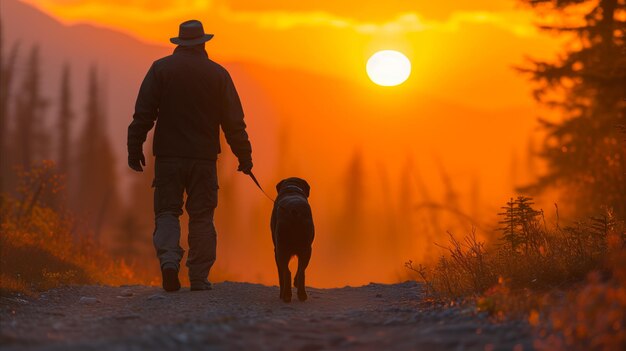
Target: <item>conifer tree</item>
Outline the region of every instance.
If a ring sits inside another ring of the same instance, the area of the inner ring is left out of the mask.
[[[16,125],[17,129],[16,138],[16,143],[19,153],[19,161],[25,169],[29,168],[36,158],[37,144],[41,141],[36,138],[41,137],[42,131],[42,116],[45,103],[40,91],[40,82],[41,78],[39,48],[36,44],[32,49],[27,62],[27,66],[25,72],[20,90],[18,94],[15,108]]]
[[[58,114],[59,142],[58,156],[59,164],[59,171],[63,174],[67,175],[69,170],[70,152],[71,123],[74,116],[71,106],[70,72],[70,66],[66,63],[63,67],[60,90],[60,97]]]
[[[74,198],[74,206],[85,215],[87,222],[94,231],[96,240],[98,240],[102,229],[115,221],[115,211],[118,199],[117,195],[114,156],[108,138],[104,110],[96,66],[90,69],[88,81],[88,92],[86,108],[86,119],[78,146],[80,154],[78,159],[79,165],[79,173],[78,188]]]
[[[8,155],[6,142],[8,135],[7,124],[8,120],[9,102],[9,98],[11,94],[16,62],[19,46],[18,42],[14,43],[10,52],[5,57],[4,46],[4,40],[1,19],[0,21],[0,195],[6,190],[6,176],[9,170],[8,163],[9,153]]]
[[[358,253],[361,249],[358,244],[362,243],[365,239],[366,235],[364,232],[366,228],[363,225],[365,214],[365,174],[363,158],[361,151],[356,150],[348,163],[346,171],[343,180],[342,191],[344,192],[343,207],[339,212],[339,216],[336,221],[333,242],[334,240],[333,250],[336,250],[337,254],[344,254],[350,252],[354,254]],[[350,253],[344,256],[349,257]]]
[[[346,192],[344,201],[344,217],[349,226],[354,227],[359,223],[364,214],[365,185],[363,160],[362,153],[357,149],[349,162],[344,181],[345,181],[344,188]]]
[[[560,18],[559,22],[540,27],[545,30],[565,34],[575,34],[575,43],[553,62],[533,61],[531,66],[521,70],[529,73],[538,86],[534,94],[538,101],[561,112],[563,118],[559,121],[540,120],[548,136],[540,154],[547,164],[549,170],[533,184],[522,190],[540,191],[553,187],[561,188],[572,198],[581,215],[599,212],[602,206],[607,205],[622,219],[626,218],[626,206],[625,149],[620,137],[618,126],[626,124],[626,54],[624,42],[626,27],[624,16],[626,9],[626,0],[522,0],[537,10],[559,15],[546,18]],[[579,14],[585,10],[584,16]]]
[[[519,196],[515,200],[511,199],[505,207],[500,207],[505,211],[497,214],[504,219],[498,223],[503,225],[498,229],[503,233],[502,240],[506,242],[514,252],[519,248],[521,248],[527,252],[531,249],[537,249],[540,243],[536,239],[534,234],[538,223],[538,218],[541,214],[541,211],[538,211],[533,208],[534,203],[530,197]]]

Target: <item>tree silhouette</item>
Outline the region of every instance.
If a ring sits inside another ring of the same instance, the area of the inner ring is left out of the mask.
[[[617,126],[625,124],[626,112],[626,53],[624,45],[625,21],[617,13],[626,11],[626,2],[622,0],[523,0],[538,11],[545,11],[559,15],[559,23],[541,26],[543,30],[575,34],[577,42],[554,62],[532,61],[531,66],[520,70],[530,74],[539,87],[533,93],[539,102],[562,112],[563,120],[558,122],[541,119],[541,123],[548,135],[540,155],[547,161],[548,171],[534,183],[520,190],[535,192],[552,187],[561,187],[575,202],[582,215],[597,212],[603,204],[611,207],[620,218],[626,218],[626,184],[624,163],[626,155]],[[581,21],[580,14],[580,9],[588,9]],[[573,22],[585,23],[581,25],[568,25]],[[568,11],[575,8],[579,11]]]
[[[363,157],[361,150],[355,150],[351,158],[348,162],[347,168],[342,181],[342,189],[344,196],[342,206],[335,221],[332,250],[336,253],[338,259],[346,259],[349,257],[353,257],[361,251],[363,243],[366,239],[365,232],[367,228],[363,225],[365,217],[365,200],[366,196],[365,185],[365,173]]]
[[[533,234],[538,224],[538,218],[542,213],[532,208],[533,203],[530,197],[519,196],[515,201],[512,197],[505,207],[500,207],[505,211],[497,214],[504,218],[499,222],[502,226],[499,229],[503,234],[502,238],[510,247],[514,251],[521,247],[527,254],[530,249],[538,249],[539,243]]]
[[[364,214],[365,208],[365,178],[362,151],[358,150],[354,152],[354,153],[348,165],[347,171],[344,180],[344,188],[346,192],[344,202],[344,217],[348,226],[355,229],[357,228],[360,221]]]
[[[94,66],[90,69],[88,81],[88,90],[85,125],[80,137],[79,146],[80,154],[78,160],[79,175],[77,192],[74,197],[74,207],[85,215],[85,219],[94,232],[96,241],[98,241],[102,228],[105,224],[105,219],[114,217],[113,212],[117,208],[116,179],[114,168],[114,156],[108,138],[99,81],[96,67]]]
[[[74,115],[71,106],[70,72],[70,66],[66,63],[63,67],[60,90],[60,97],[58,115],[58,125],[59,147],[58,151],[59,171],[63,174],[68,175],[70,158],[70,134],[71,136],[70,125]]]
[[[6,182],[5,177],[8,172],[8,157],[6,141],[8,139],[7,126],[9,106],[9,98],[11,94],[19,46],[19,42],[14,43],[11,50],[5,58],[4,49],[4,35],[2,23],[0,19],[0,195],[6,190],[5,185]]]
[[[16,121],[17,131],[16,135],[19,155],[19,161],[24,168],[28,170],[37,156],[36,151],[39,151],[37,145],[46,141],[44,135],[42,125],[42,118],[45,101],[42,96],[40,90],[41,73],[40,72],[40,63],[39,48],[36,44],[30,52],[25,73],[20,90],[17,96],[16,107]]]

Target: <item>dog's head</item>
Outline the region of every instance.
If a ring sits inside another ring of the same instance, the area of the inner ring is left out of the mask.
[[[295,177],[291,177],[281,180],[276,186],[277,191],[279,194],[282,192],[292,191],[301,193],[308,198],[310,193],[310,187],[308,183],[303,179]]]

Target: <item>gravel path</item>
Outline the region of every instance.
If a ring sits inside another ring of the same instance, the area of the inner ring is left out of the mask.
[[[309,288],[309,301],[286,304],[278,299],[278,288],[246,283],[223,282],[215,285],[213,291],[191,292],[185,289],[175,293],[165,293],[158,287],[135,286],[110,287],[106,286],[79,286],[54,289],[33,300],[2,298],[0,304],[0,350],[301,350],[305,351],[346,349],[351,350],[530,350],[532,343],[529,326],[521,322],[493,324],[484,315],[477,315],[469,308],[444,308],[433,306],[425,297],[423,286],[415,281],[391,285],[373,284],[357,288],[319,289]]]

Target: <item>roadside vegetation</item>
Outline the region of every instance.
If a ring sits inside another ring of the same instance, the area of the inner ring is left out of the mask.
[[[84,228],[75,217],[61,206],[63,178],[55,172],[54,164],[48,160],[43,163],[27,171],[20,171],[18,188],[14,196],[3,194],[0,210],[0,288],[1,294],[18,293],[29,295],[62,285],[71,284],[119,284],[133,282],[138,282],[133,270],[122,260],[117,260],[99,247],[90,235],[86,235]]]
[[[537,328],[538,338],[536,345],[538,349],[592,349],[613,350],[626,346],[626,235],[624,223],[617,220],[611,211],[563,226],[558,221],[553,225],[547,224],[542,211],[535,209],[531,198],[521,196],[508,202],[500,214],[501,219],[496,241],[489,244],[479,240],[475,230],[460,238],[449,233],[449,242],[441,246],[446,253],[433,265],[414,265],[412,261],[405,264],[422,279],[435,297],[442,301],[461,301],[475,304],[477,311],[489,313],[496,320],[511,318],[528,318],[529,323]]]

